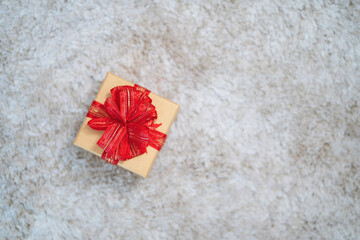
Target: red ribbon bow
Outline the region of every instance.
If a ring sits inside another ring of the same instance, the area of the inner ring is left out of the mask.
[[[94,130],[106,130],[97,143],[104,151],[101,158],[117,166],[119,160],[124,161],[142,154],[146,152],[147,145],[159,151],[165,142],[166,134],[160,132],[155,129],[161,125],[154,123],[157,118],[157,113],[155,108],[149,95],[150,91],[137,85],[133,86],[119,86],[111,89],[111,97],[107,98],[104,105],[94,100],[86,116],[92,118],[87,124]]]

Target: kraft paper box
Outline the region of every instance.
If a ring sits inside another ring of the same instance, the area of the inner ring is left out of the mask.
[[[150,92],[149,96],[152,100],[152,104],[156,107],[158,117],[155,123],[161,123],[162,125],[156,129],[163,133],[168,134],[171,125],[179,109],[179,105],[157,95],[151,92]],[[92,118],[86,117],[74,141],[74,145],[78,146],[100,157],[104,150],[97,145],[98,140],[100,139],[104,131],[98,131],[91,128],[86,124]],[[143,177],[147,177],[156,157],[157,157],[158,151],[149,146],[146,148],[147,152],[141,155],[126,161],[119,161],[118,166],[122,167]],[[106,76],[95,99],[97,102],[104,103],[107,98],[111,96],[110,91],[113,87],[126,85],[133,86],[135,85],[109,72]],[[103,164],[109,164],[102,159],[98,159],[105,162]]]

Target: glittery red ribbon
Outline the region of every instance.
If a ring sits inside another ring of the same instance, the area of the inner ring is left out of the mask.
[[[111,97],[107,98],[104,104],[94,101],[90,107],[86,117],[93,118],[87,123],[91,128],[96,130],[105,131],[97,143],[104,151],[101,157],[108,162],[117,165],[119,161],[124,161],[145,153],[148,145],[159,151],[165,142],[166,134],[160,132],[155,129],[161,125],[154,123],[157,118],[157,113],[155,108],[149,95],[150,91],[137,85],[133,86],[119,86],[111,89]]]

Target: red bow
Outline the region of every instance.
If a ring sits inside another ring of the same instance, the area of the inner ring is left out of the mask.
[[[166,134],[160,132],[155,129],[161,125],[154,123],[157,118],[157,113],[155,108],[149,95],[150,91],[137,85],[133,86],[119,86],[111,89],[111,97],[107,98],[104,105],[94,100],[86,116],[92,118],[88,123],[91,128],[97,130],[106,130],[97,143],[104,151],[101,158],[117,166],[119,160],[124,161],[142,154],[146,152],[147,145],[159,151],[165,142]]]

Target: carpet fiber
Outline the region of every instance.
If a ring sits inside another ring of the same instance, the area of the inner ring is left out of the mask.
[[[360,3],[352,1],[163,1],[29,1],[3,0],[0,4],[1,49],[0,98],[0,156],[1,160],[0,181],[0,239],[360,239],[360,227]],[[181,109],[148,178],[144,179],[71,145],[89,107],[108,71],[147,88],[181,105]]]

